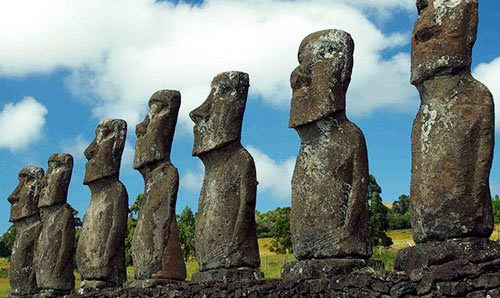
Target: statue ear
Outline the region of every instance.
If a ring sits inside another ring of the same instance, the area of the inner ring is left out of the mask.
[[[127,129],[126,122],[122,120],[121,121],[117,121],[114,126],[114,135],[115,139],[112,150],[113,158],[113,159],[117,160],[121,160],[124,149],[126,136]]]
[[[417,0],[416,4],[417,6],[418,14],[419,14],[426,8],[427,8],[429,4],[429,0]]]

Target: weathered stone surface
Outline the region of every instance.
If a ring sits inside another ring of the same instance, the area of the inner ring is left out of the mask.
[[[500,242],[490,240],[481,238],[463,238],[461,239],[453,239],[445,241],[433,241],[421,244],[401,250],[397,255],[395,261],[395,269],[410,273],[415,270],[423,268],[428,268],[437,265],[442,265],[456,261],[461,261],[474,264],[485,264],[500,259]],[[463,270],[467,269],[464,264],[460,266]]]
[[[419,244],[415,247],[407,248],[399,252],[395,261],[395,270],[405,270],[413,281],[418,283],[417,289],[419,296],[438,292],[443,295],[458,296],[464,296],[479,289],[488,289],[500,287],[500,242],[491,241],[483,238],[461,238],[444,241],[435,241]]]
[[[73,214],[73,210],[70,205],[66,203],[67,199],[67,194],[73,168],[73,157],[68,154],[54,154],[49,158],[47,174],[41,179],[41,194],[39,202],[39,207],[44,219],[43,226],[35,248],[34,268],[35,266],[37,284],[40,289],[44,290],[40,297],[56,297],[60,294],[65,292],[69,293],[75,286],[75,278],[73,272],[73,253],[75,237],[75,223]]]
[[[180,92],[171,90],[162,90],[153,94],[149,102],[150,111],[144,120],[136,126],[137,143],[134,164],[134,168],[140,171],[144,179],[145,185],[144,197],[139,211],[138,220],[132,243],[132,255],[134,266],[135,280],[149,279],[153,276],[156,278],[182,280],[186,279],[186,271],[179,239],[175,210],[179,181],[179,175],[177,169],[171,164],[170,154],[180,103]]]
[[[296,129],[301,139],[301,147],[296,163],[292,181],[292,203],[290,223],[294,253],[298,260],[354,257],[369,258],[372,253],[368,224],[367,202],[368,170],[367,151],[364,137],[360,129],[353,123],[348,120],[345,114],[345,95],[350,81],[353,63],[354,42],[349,34],[340,30],[326,30],[311,34],[305,38],[300,46],[298,57],[300,64],[292,73],[291,84],[293,91],[289,127]]]
[[[415,297],[435,298],[442,297],[488,297],[493,298],[500,297],[500,287],[485,289],[479,287],[471,286],[467,279],[440,283],[441,289],[436,288],[428,294],[422,295],[416,294],[418,282],[410,282],[408,276],[401,272],[392,272],[388,273],[367,271],[358,271],[343,275],[336,275],[325,278],[302,280],[280,280],[276,279],[226,283],[207,283],[201,284],[190,282],[167,282],[144,288],[137,287],[120,290],[100,290],[82,289],[74,291],[70,297],[253,297],[257,298],[264,297],[361,297],[385,298],[396,297],[410,298]],[[464,292],[459,289],[465,282],[470,291],[458,296],[451,296],[450,294]],[[377,289],[382,281],[383,285],[378,291]]]
[[[249,82],[248,74],[240,72],[233,71],[219,74],[212,80],[211,87],[211,91],[206,101],[200,106],[191,112],[190,117],[195,122],[193,156],[199,156],[224,146],[241,140],[241,135],[242,121],[245,109],[248,92]]]
[[[250,154],[243,148],[240,142],[242,121],[246,103],[249,84],[248,74],[240,72],[225,72],[216,76],[212,82],[212,90],[206,101],[199,107],[190,113],[191,119],[195,122],[193,155],[199,157],[205,165],[205,176],[200,196],[196,223],[195,240],[197,259],[201,272],[216,269],[226,269],[243,267],[258,270],[260,262],[256,234],[255,212],[257,180],[254,161]]]
[[[35,245],[42,227],[40,221],[38,205],[40,194],[41,184],[41,180],[44,174],[43,169],[37,167],[29,166],[22,169],[19,173],[19,183],[15,189],[8,198],[8,202],[12,204],[11,208],[10,219],[16,229],[16,236],[12,250],[9,275],[11,291],[9,296],[16,297],[30,296],[38,292],[38,288],[36,282],[36,275],[33,264]]]
[[[178,285],[183,283],[183,281],[167,279],[156,279],[153,278],[149,279],[145,279],[129,281],[124,285],[124,288],[132,289],[133,288],[139,288],[137,289],[146,288],[152,288],[163,287],[171,285]]]
[[[41,183],[44,173],[43,169],[37,167],[29,166],[21,169],[18,175],[19,183],[17,186],[8,198],[8,200],[11,205],[10,216],[9,221],[15,223],[15,222],[34,215],[38,215],[39,213],[38,203],[40,195]]]
[[[417,85],[426,80],[431,79],[437,76],[450,75],[460,72],[470,70],[472,58],[472,48],[476,40],[476,36],[478,21],[478,16],[477,12],[478,4],[478,0],[417,0],[418,15],[418,19],[415,25],[412,37],[412,69],[411,80],[412,84]]]
[[[284,279],[296,280],[320,278],[329,278],[333,276],[346,275],[351,272],[359,270],[368,267],[379,270],[383,270],[384,266],[382,262],[378,261],[359,259],[314,259],[310,260],[305,260],[287,263],[283,268],[281,273]]]
[[[119,180],[119,169],[127,130],[125,121],[114,119],[101,121],[96,130],[96,138],[85,151],[85,155],[88,160],[85,173],[84,184],[88,185],[91,191],[91,199],[84,218],[76,253],[77,264],[82,280],[88,281],[82,285],[92,286],[93,281],[99,281],[109,286],[121,286],[126,279],[125,262],[125,239],[127,230],[128,196],[125,186]]]
[[[54,298],[67,297],[68,293],[69,295],[71,291],[63,290],[45,289],[41,289],[39,293],[31,297],[36,298]]]
[[[249,268],[242,267],[238,268],[221,268],[199,272],[193,275],[192,281],[196,283],[207,283],[215,281],[226,283],[238,281],[250,281],[264,278],[263,273],[259,269],[253,268]]]
[[[493,227],[493,222],[489,182],[489,177],[493,155],[494,135],[494,111],[492,95],[485,86],[470,76],[471,55],[477,32],[477,0],[430,0],[428,1],[417,1],[419,12],[412,39],[412,82],[420,93],[421,105],[413,126],[412,139],[412,166],[411,201],[413,236],[415,242],[420,243],[435,240],[469,237],[489,237]]]

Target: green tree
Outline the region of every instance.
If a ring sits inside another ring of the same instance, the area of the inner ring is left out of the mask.
[[[130,267],[133,263],[132,257],[131,250],[132,241],[135,229],[137,225],[137,217],[144,198],[144,194],[142,193],[137,196],[135,201],[129,209],[129,216],[127,222],[127,236],[125,242],[125,255],[126,265]]]
[[[271,246],[275,252],[284,254],[288,252],[292,252],[292,246],[290,228],[290,207],[276,208],[273,213],[273,224],[271,232],[273,239]]]
[[[195,218],[194,214],[189,206],[186,206],[183,210],[181,214],[177,216],[179,232],[179,236],[183,252],[183,256],[186,262],[187,262],[190,257],[194,257],[195,255],[194,235],[195,231]]]
[[[384,246],[386,247],[392,245],[393,243],[391,238],[387,236],[386,231],[388,230],[389,226],[388,218],[387,217],[390,209],[383,205],[381,196],[382,188],[378,184],[374,176],[370,175],[369,179],[368,190],[367,196],[369,201],[369,206],[370,216],[369,227],[372,237],[373,245],[378,246]]]
[[[292,247],[290,229],[290,207],[279,208],[262,213],[256,211],[257,237],[260,238],[273,238],[271,245],[270,250],[280,253],[292,252]]]
[[[404,194],[399,197],[397,201],[395,201],[387,216],[389,224],[389,230],[406,229],[411,229],[411,216],[409,207],[410,203],[410,197]]]
[[[11,259],[10,258],[16,235],[16,230],[14,226],[15,225],[11,225],[7,231],[0,237],[0,257],[5,257],[3,258]]]
[[[500,198],[498,195],[494,195],[496,196],[492,199],[492,204],[494,216],[494,220],[496,224],[500,224]]]
[[[73,252],[73,268],[77,269],[76,256],[76,251],[80,235],[82,224],[83,226],[83,223],[80,217],[78,217],[78,212],[76,209],[72,208],[73,209],[72,213],[75,221],[75,238]]]
[[[393,203],[392,210],[395,213],[402,215],[407,214],[405,213],[409,212],[410,201],[410,197],[408,195],[402,194],[398,199],[398,200]]]
[[[262,213],[256,210],[255,213],[255,217],[257,228],[257,238],[268,238],[273,237],[272,232],[273,225],[274,225],[272,220],[273,212],[274,211],[270,211]]]

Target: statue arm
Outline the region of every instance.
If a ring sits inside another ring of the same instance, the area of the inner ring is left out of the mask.
[[[169,248],[174,247],[180,244],[178,237],[178,226],[177,226],[175,210],[178,191],[179,185],[179,177],[178,170],[173,166],[172,177],[167,180],[171,180],[171,184],[168,187],[168,194],[169,210],[174,210],[169,219],[169,221],[166,227],[169,231],[165,231],[166,240],[165,251],[166,253]],[[179,244],[175,243],[178,242]]]
[[[111,214],[114,218],[116,216],[115,220],[112,220],[105,246],[104,259],[107,263],[102,265],[103,267],[108,265],[111,260],[111,257],[116,254],[120,246],[124,246],[124,236],[126,235],[127,223],[127,207],[128,195],[122,183],[118,181],[120,189],[116,194],[113,194],[113,209]],[[122,211],[124,212],[124,220],[119,216],[123,216]]]
[[[58,256],[58,260],[56,266],[56,272],[63,272],[68,262],[72,262],[71,258],[73,250],[74,245],[75,227],[74,217],[73,216],[70,208],[66,207],[65,213],[70,213],[64,218],[65,222],[64,227],[60,236],[62,239],[61,245]]]
[[[345,223],[345,226],[351,228],[355,231],[359,221],[359,214],[363,214],[360,210],[367,212],[367,194],[369,174],[367,156],[367,150],[365,140],[362,134],[361,134],[353,156],[353,171],[351,189],[348,200],[348,205]]]
[[[254,221],[255,215],[256,193],[257,185],[255,164],[252,158],[251,158],[244,163],[244,171],[239,181],[239,185],[240,201],[237,219],[233,235],[233,242],[237,248],[241,243],[246,241],[249,236],[251,221]]]
[[[475,181],[474,185],[481,188],[484,181],[488,182],[491,169],[494,151],[494,139],[495,129],[494,127],[495,119],[493,107],[488,110],[484,118],[480,119],[480,131],[479,142],[477,150],[478,154],[476,158],[476,162],[475,169],[483,169],[476,172],[478,174],[474,176]],[[491,206],[491,196],[489,184],[484,194],[485,201],[485,207],[490,210],[485,210],[484,215],[484,225],[493,227],[494,224],[492,207]]]

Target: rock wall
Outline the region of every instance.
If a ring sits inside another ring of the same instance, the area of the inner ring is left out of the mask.
[[[75,290],[70,297],[274,297],[406,297],[486,297],[495,298],[500,297],[500,264],[496,264],[496,268],[491,268],[492,272],[451,281],[439,281],[439,275],[435,275],[436,279],[431,282],[430,286],[424,282],[419,276],[410,276],[402,272],[381,272],[365,270],[351,273],[344,276],[332,276],[328,278],[297,281],[286,281],[277,279],[246,282],[199,284],[185,282],[174,282],[170,284],[158,285],[147,288],[109,289],[104,290],[86,289]]]

